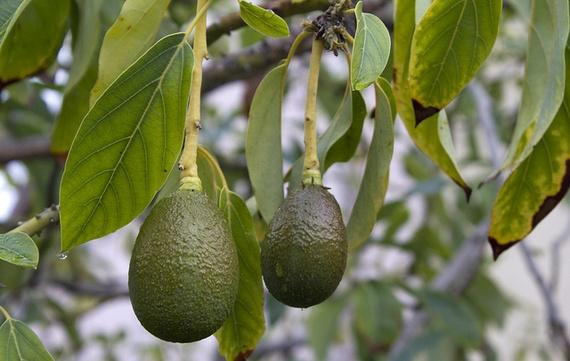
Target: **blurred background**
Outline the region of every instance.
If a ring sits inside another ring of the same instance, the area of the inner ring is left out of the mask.
[[[250,360],[388,360],[457,360],[564,360],[562,333],[555,330],[563,322],[570,324],[570,252],[570,208],[567,199],[550,214],[525,241],[526,251],[517,245],[494,263],[485,238],[486,224],[498,184],[495,180],[476,190],[467,204],[464,193],[415,148],[401,123],[397,119],[395,151],[391,167],[388,195],[376,226],[366,244],[351,255],[346,275],[336,293],[326,303],[303,310],[288,308],[266,295],[267,332]],[[0,262],[0,304],[33,328],[57,360],[93,361],[98,360],[219,360],[214,337],[186,346],[162,342],[145,331],[135,317],[128,298],[127,271],[131,251],[142,217],[115,233],[76,248],[68,254],[59,254],[58,226],[50,227],[36,238],[41,254],[37,271],[25,270]],[[63,93],[72,61],[71,36],[67,36],[55,64],[38,76],[8,86],[0,94],[0,233],[5,232],[57,201],[63,160],[49,153],[50,132],[61,110]],[[459,163],[470,184],[479,184],[501,163],[514,126],[520,101],[528,31],[526,21],[506,4],[497,44],[476,78],[447,109]],[[284,57],[291,39],[262,41],[260,36],[245,27],[221,38],[210,49],[211,60],[206,62],[204,118],[200,142],[215,154],[232,188],[246,200],[252,196],[245,162],[244,147],[247,112],[254,90],[268,67]],[[303,143],[303,116],[308,60],[305,46],[291,65],[283,111],[284,173],[301,154]],[[356,156],[348,163],[335,163],[324,176],[324,183],[338,200],[347,221],[358,190],[373,125],[368,118]],[[321,133],[327,128],[346,86],[347,69],[344,57],[326,54],[320,82],[318,126]],[[194,1],[172,0],[157,38],[175,31],[193,17]],[[366,0],[367,10],[376,14],[392,29],[392,1]],[[234,1],[218,0],[207,20],[212,24],[238,8]],[[100,17],[111,24],[123,4],[121,0],[107,0]],[[293,30],[297,28],[309,13],[289,18]],[[370,113],[374,106],[374,94],[363,93]],[[255,65],[232,68],[242,57]],[[418,1],[418,7],[426,6],[430,1]]]

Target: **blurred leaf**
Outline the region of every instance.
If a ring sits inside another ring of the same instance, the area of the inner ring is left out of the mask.
[[[465,292],[465,297],[473,309],[477,314],[481,320],[491,323],[498,327],[502,327],[506,318],[511,302],[503,292],[498,287],[489,276],[479,273]]]
[[[378,217],[378,219],[382,221],[386,224],[386,228],[382,237],[387,240],[392,240],[403,225],[408,221],[410,217],[410,213],[404,201],[398,201],[386,204],[381,208]]]
[[[69,0],[54,0],[50,1],[40,0],[27,0],[19,1],[10,0],[2,2],[0,14],[0,89],[10,83],[32,75],[48,67],[54,60],[61,45],[65,32],[69,10]]]
[[[363,4],[360,0],[354,8],[356,17],[357,26],[355,35],[352,55],[351,74],[352,88],[355,90],[361,90],[367,87],[379,78],[386,66],[389,58],[391,42],[390,38],[390,34],[382,21],[375,15],[361,12]]]
[[[0,354],[5,361],[53,361],[54,359],[45,348],[38,337],[27,325],[20,321],[9,318],[0,327]]]
[[[100,52],[99,61],[98,78],[91,93],[91,105],[95,102],[119,75],[133,63],[153,44],[165,11],[169,4],[170,0],[126,0],[116,21],[106,33],[103,42]]]
[[[417,127],[415,114],[412,104],[408,79],[410,55],[412,40],[415,28],[415,0],[399,0],[395,6],[395,16],[398,20],[394,26],[394,92],[396,97],[398,112],[411,137],[418,148],[428,156],[444,172],[457,184],[463,189],[469,198],[471,190],[460,174],[456,162],[453,157],[454,152],[451,141],[450,129],[445,115],[434,115],[425,120]]]
[[[329,347],[338,330],[338,325],[342,311],[345,306],[347,301],[347,297],[331,297],[322,303],[311,308],[311,311],[307,319],[307,325],[309,342],[315,353],[317,360],[326,360]]]
[[[247,25],[261,34],[272,37],[284,37],[290,34],[288,26],[285,20],[271,10],[263,8],[244,0],[239,0],[240,10],[240,16]]]
[[[266,294],[266,301],[265,303],[267,306],[269,318],[269,325],[272,326],[284,315],[286,309],[285,305],[277,300],[268,292]]]
[[[392,113],[390,97],[393,97],[389,83],[381,78],[375,86],[376,96],[375,127],[368,154],[365,169],[356,200],[353,207],[347,227],[347,237],[350,249],[354,249],[361,245],[368,237],[372,231],[376,222],[378,214],[383,204],[388,185],[390,164],[392,158],[394,143],[394,123],[395,113]]]
[[[418,357],[423,351],[431,349],[437,346],[438,343],[444,338],[444,334],[438,330],[434,332],[426,332],[422,335],[413,339],[399,354],[395,355],[391,355],[388,359],[390,361],[415,361],[419,359]]]
[[[10,232],[5,234],[0,234],[0,260],[2,260],[18,266],[36,269],[39,259],[39,252],[35,243],[31,237],[25,233],[21,232]]]
[[[427,313],[431,316],[431,320],[445,331],[445,335],[451,338],[460,345],[464,347],[471,348],[479,346],[482,340],[482,329],[478,320],[466,303],[461,301],[453,296],[442,292],[430,290],[424,290],[421,294],[421,299],[426,308]]]
[[[529,156],[534,147],[538,144],[553,121],[564,98],[565,79],[565,63],[564,59],[569,30],[569,5],[567,0],[546,0],[542,1],[533,1],[527,56],[526,72],[523,84],[523,92],[517,122],[503,168],[518,165]]]
[[[287,69],[287,64],[281,64],[268,73],[258,86],[252,101],[247,131],[245,153],[251,182],[259,211],[268,223],[272,218],[274,213],[283,201],[283,161],[281,141],[281,109]]]
[[[242,360],[251,354],[265,331],[264,308],[264,295],[261,271],[260,250],[255,234],[252,218],[243,200],[236,194],[224,188],[220,197],[220,207],[224,212],[229,223],[233,238],[236,244],[239,258],[240,277],[237,298],[232,311],[229,317],[215,334],[219,343],[220,353],[228,360]]]
[[[566,48],[567,61],[566,66],[566,87],[563,102],[552,123],[542,139],[535,146],[530,154],[507,179],[500,189],[492,209],[489,239],[495,259],[504,251],[524,238],[551,212],[566,194],[570,185],[570,48]]]
[[[419,107],[425,109],[434,107],[436,111],[445,107],[450,101],[454,99],[475,74],[490,52],[497,36],[502,6],[502,0],[475,1],[463,0],[437,0],[432,2],[414,32],[412,43],[409,76],[409,83],[411,96]],[[417,118],[415,122],[419,123],[421,119]]]
[[[402,307],[400,303],[393,294],[392,290],[388,285],[378,282],[366,282],[358,285],[354,294],[355,299],[354,320],[356,328],[360,336],[364,338],[368,346],[373,349],[384,348],[391,344],[398,337],[402,323]]]
[[[128,223],[146,207],[163,184],[178,157],[182,145],[184,121],[193,61],[192,50],[184,38],[184,33],[177,33],[162,39],[158,42],[111,85],[85,117],[71,148],[62,179],[60,201],[61,207],[62,251],[114,231]]]

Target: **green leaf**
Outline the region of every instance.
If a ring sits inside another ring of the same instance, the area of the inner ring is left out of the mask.
[[[356,90],[361,90],[367,87],[375,81],[382,73],[388,62],[390,51],[391,42],[389,32],[383,22],[375,15],[361,12],[363,4],[360,0],[355,7],[355,12],[357,25],[353,48],[351,69],[352,87]]]
[[[502,6],[502,0],[473,1],[469,0],[435,0],[431,4],[418,25],[413,37],[410,63],[409,80],[411,95],[415,105],[421,109],[434,108],[438,110],[444,108],[450,101],[454,99],[475,74],[491,51],[497,35]]]
[[[322,303],[311,308],[311,311],[307,319],[307,326],[309,342],[315,353],[317,360],[326,360],[329,347],[333,339],[337,334],[339,328],[338,325],[342,312],[348,300],[346,297],[332,297]]]
[[[2,10],[0,14],[0,89],[6,85],[37,73],[50,65],[55,58],[62,42],[65,32],[69,10],[69,0],[54,0],[50,1],[40,0],[26,0],[19,2],[19,6],[15,9],[18,2],[11,0],[7,3],[2,5]]]
[[[288,26],[285,20],[271,10],[263,8],[244,0],[239,0],[240,10],[240,16],[247,25],[256,31],[266,36],[275,37],[285,37],[290,35]]]
[[[354,325],[358,334],[379,348],[385,347],[395,341],[399,334],[402,323],[402,306],[396,298],[388,285],[377,282],[367,282],[359,285],[354,294],[355,299],[354,320]]]
[[[538,224],[560,202],[567,192],[570,186],[570,48],[566,48],[566,88],[563,101],[552,123],[542,139],[536,145],[529,156],[521,163],[507,179],[500,189],[492,209],[489,240],[496,259],[501,253],[527,236]]]
[[[492,324],[498,328],[502,328],[509,312],[509,310],[513,305],[512,301],[500,290],[496,283],[492,280],[490,276],[480,273],[474,279],[465,292],[465,296],[471,306],[476,313],[479,319],[486,323]]]
[[[26,233],[18,232],[11,232],[4,234],[0,234],[0,259],[15,265],[30,268],[36,268],[39,260],[39,251],[34,241]]]
[[[281,109],[287,69],[287,64],[283,64],[276,67],[268,73],[260,83],[253,98],[250,111],[247,131],[245,153],[248,166],[249,175],[259,210],[266,222],[270,221],[274,213],[283,201],[283,162],[281,140]]]
[[[356,200],[353,207],[347,227],[347,238],[351,249],[357,248],[368,238],[376,222],[378,214],[383,204],[388,185],[389,172],[394,146],[394,138],[393,123],[396,115],[392,111],[390,97],[393,97],[390,86],[384,79],[380,78],[379,84],[375,85],[376,95],[375,128],[368,153],[365,169]]]
[[[71,147],[63,175],[60,195],[61,217],[62,251],[115,231],[129,222],[145,208],[163,184],[178,157],[183,141],[184,121],[193,64],[192,50],[184,38],[184,33],[176,33],[160,40],[118,78],[99,99],[84,119]]]
[[[517,123],[503,168],[519,165],[539,142],[551,124],[562,102],[564,95],[565,66],[564,57],[569,31],[569,5],[567,0],[546,0],[542,1],[533,1],[527,56],[526,72],[523,84],[523,91]]]
[[[0,327],[0,354],[5,361],[53,361],[54,359],[45,348],[36,334],[25,324],[19,320],[11,319],[7,319]]]
[[[126,0],[117,19],[105,35],[100,52],[98,78],[91,94],[91,104],[93,104],[109,85],[143,53],[153,44],[166,10],[171,0]]]
[[[236,244],[239,258],[240,276],[237,299],[230,315],[221,328],[215,334],[219,344],[220,353],[228,360],[243,360],[250,355],[265,332],[264,307],[264,296],[260,262],[260,248],[255,236],[255,232],[252,218],[243,200],[236,194],[224,188],[220,197],[220,207],[224,212],[231,228],[233,238]]]
[[[465,347],[476,347],[482,342],[482,332],[481,325],[471,309],[465,303],[451,295],[441,292],[429,290],[425,290],[420,295],[427,312],[433,322],[444,330],[446,334],[459,344]]]
[[[201,181],[203,190],[214,203],[218,203],[222,189],[228,188],[227,182],[216,158],[202,146],[198,146],[197,159],[198,174]]]
[[[420,125],[416,127],[415,111],[412,105],[408,80],[408,76],[411,45],[415,27],[415,0],[400,0],[396,3],[395,16],[398,20],[395,24],[394,31],[394,90],[398,111],[410,136],[418,148],[428,156],[444,172],[457,184],[463,189],[469,198],[471,189],[464,180],[458,169],[456,162],[452,156],[454,150],[450,148],[451,136],[446,117],[434,115],[423,121]]]

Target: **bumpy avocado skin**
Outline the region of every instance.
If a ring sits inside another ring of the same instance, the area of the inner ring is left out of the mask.
[[[304,308],[320,303],[329,297],[335,290],[343,276],[347,260],[347,246],[346,229],[342,219],[340,208],[334,197],[323,186],[311,185],[290,193],[282,205],[276,212],[270,224],[270,229],[261,247],[262,270],[265,283],[271,294],[280,301],[290,306]]]
[[[131,302],[137,317],[141,323],[150,333],[163,340],[173,342],[193,342],[212,335],[223,323],[229,315],[235,301],[239,280],[239,271],[237,251],[228,226],[223,214],[203,193],[184,190],[179,190],[156,204],[143,224],[135,243],[129,269],[129,290]]]

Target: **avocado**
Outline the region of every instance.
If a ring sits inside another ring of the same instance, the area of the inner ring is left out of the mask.
[[[201,192],[186,190],[178,190],[155,205],[146,219],[135,242],[129,269],[129,293],[134,312],[145,329],[162,340],[173,342],[193,342],[212,335],[228,317],[233,307],[237,294],[239,279],[239,271],[237,251],[227,223],[221,211]]]
[[[261,257],[263,278],[270,293],[279,301],[293,307],[308,307],[322,302],[334,292],[343,276],[347,260],[347,242],[346,229],[342,219],[340,208],[334,197],[322,185],[306,185],[301,189],[291,191],[270,222],[269,231],[261,246]]]

